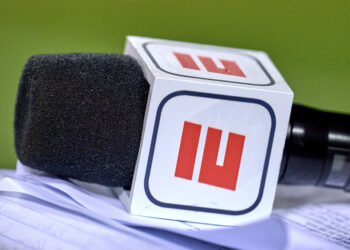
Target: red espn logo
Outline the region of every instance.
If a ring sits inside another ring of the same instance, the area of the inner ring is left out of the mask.
[[[198,182],[235,191],[236,187],[242,154],[245,138],[245,136],[229,132],[228,139],[223,166],[216,165],[222,132],[223,131],[218,129],[209,127],[207,133],[202,160]],[[176,177],[192,180],[193,173],[201,130],[201,125],[185,121],[183,128],[181,141],[178,156],[175,174]]]
[[[210,57],[200,56],[198,56],[199,59],[208,72],[228,75],[240,77],[244,77],[245,78],[246,76],[241,69],[237,64],[235,61],[220,59],[220,61],[224,67],[225,68],[219,68]],[[173,52],[174,55],[177,59],[183,68],[185,68],[195,70],[200,70],[199,66],[196,63],[192,57],[188,54]]]

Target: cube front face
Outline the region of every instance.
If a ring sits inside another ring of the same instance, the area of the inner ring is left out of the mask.
[[[266,88],[282,84],[273,77],[276,71],[268,71],[272,64],[266,64],[267,57],[261,62],[261,53],[256,57],[249,52],[212,47],[132,37],[128,42],[126,53],[135,57],[143,66],[146,75],[151,85],[151,93],[146,113],[142,142],[132,185],[130,211],[139,215],[189,221],[227,225],[235,225],[261,218],[268,215],[271,211],[293,95],[288,86],[283,94]]]
[[[266,103],[256,99],[188,91],[177,91],[165,97],[158,107],[155,123],[155,129],[152,136],[151,146],[145,179],[145,190],[149,199],[158,206],[196,211],[237,215],[249,212],[258,205],[262,197],[275,129],[275,116],[270,106]],[[186,192],[179,192],[179,190],[186,190]],[[244,116],[241,111],[245,110]]]

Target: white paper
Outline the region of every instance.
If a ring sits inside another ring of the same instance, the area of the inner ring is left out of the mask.
[[[5,178],[0,182],[1,190],[8,190],[0,192],[0,248],[5,247],[24,249],[132,249],[190,249],[194,248],[209,249],[218,249],[218,247],[197,240],[189,239],[180,236],[174,235],[160,237],[148,232],[128,227],[116,221],[110,220],[96,216],[85,210],[77,209],[70,205],[57,199],[51,200],[46,198],[46,193],[41,191],[42,197],[34,196],[30,195],[22,190],[29,188],[23,182],[8,178]],[[8,187],[16,183],[20,183],[22,191],[15,187],[10,188]],[[8,188],[3,187],[4,182]]]
[[[8,178],[0,179],[0,213],[11,211],[18,211],[9,215],[22,223],[27,222],[22,216],[30,211],[35,214],[30,222],[38,226],[45,226],[60,236],[62,242],[58,244],[56,239],[42,232],[33,231],[0,215],[1,225],[9,225],[12,230],[24,232],[19,235],[13,235],[13,231],[9,230],[2,226],[0,230],[0,242],[6,246],[12,244],[21,249],[22,244],[35,244],[40,241],[45,246],[61,246],[65,249],[74,249],[75,244],[83,244],[85,249],[94,249],[101,248],[106,249],[123,248],[120,238],[132,243],[139,248],[146,249],[148,244],[152,244],[152,248],[159,247],[182,249],[216,249],[220,246],[243,249],[342,249],[350,246],[342,243],[349,239],[346,229],[349,225],[338,218],[349,218],[350,199],[349,194],[330,190],[332,198],[313,200],[328,189],[313,188],[308,192],[309,188],[285,186],[279,187],[276,199],[274,216],[270,219],[239,227],[227,227],[134,216],[127,213],[119,200],[115,198],[111,189],[100,186],[84,184],[89,188],[81,188],[68,181],[50,177],[30,174],[25,167],[19,166],[18,174]],[[318,209],[326,209],[332,209],[327,213],[333,213],[329,225],[334,226],[334,219],[338,223],[337,228],[345,228],[338,238],[325,236],[334,235],[329,226],[317,233],[309,222],[317,222]],[[314,213],[312,217],[302,211],[306,210]],[[65,226],[64,232],[69,232],[68,235],[58,233]],[[30,241],[24,237],[30,235],[34,242]],[[90,246],[87,240],[96,239]],[[23,199],[22,195],[27,195],[31,199]],[[91,187],[99,193],[89,191]],[[342,217],[334,216],[342,212]],[[19,210],[17,206],[25,207]],[[86,232],[79,232],[83,228]],[[16,241],[11,240],[15,236]]]
[[[277,193],[277,197],[275,204],[274,214],[280,217],[284,220],[308,232],[313,235],[317,236],[335,244],[346,248],[350,248],[350,194],[341,190],[309,186],[311,187],[301,186],[280,186]]]

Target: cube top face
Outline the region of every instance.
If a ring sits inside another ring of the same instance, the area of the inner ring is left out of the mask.
[[[167,73],[179,76],[193,78],[231,83],[236,83],[252,85],[273,85],[274,81],[259,60],[253,56],[240,51],[231,51],[228,53],[225,51],[205,50],[200,48],[182,47],[178,45],[164,44],[153,42],[144,44],[144,48],[158,69]]]
[[[244,86],[267,87],[271,90],[274,90],[290,92],[291,90],[268,57],[264,52],[250,50],[226,48],[222,47],[155,39],[130,36],[128,45],[132,47],[138,52],[142,59],[140,63],[145,65],[149,75],[174,78],[175,77],[191,80],[206,81],[223,84],[229,86]],[[132,50],[127,47],[126,50]]]
[[[132,56],[142,65],[144,73],[151,87],[145,118],[141,145],[130,194],[130,202],[128,206],[131,213],[139,215],[222,225],[237,225],[266,217],[271,211],[274,198],[293,96],[292,92],[267,56],[261,52],[232,49],[134,37],[129,37],[125,53]]]

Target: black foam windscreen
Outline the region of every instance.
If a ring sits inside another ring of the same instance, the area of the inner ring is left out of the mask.
[[[149,86],[138,63],[132,58],[126,55],[106,54],[78,54],[37,55],[30,58],[24,68],[19,86],[15,114],[15,147],[18,158],[25,165],[65,178],[72,178],[84,181],[112,186],[130,186],[140,144],[144,115],[148,96]]]

